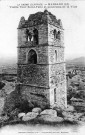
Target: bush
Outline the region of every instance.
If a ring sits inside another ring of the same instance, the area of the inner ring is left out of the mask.
[[[4,106],[4,110],[5,114],[10,115],[8,114],[12,114],[10,113],[14,111],[12,110],[19,109],[19,112],[25,112],[26,113],[32,110],[33,108],[38,107],[42,108],[42,110],[45,109],[49,108],[49,104],[48,106],[47,101],[43,101],[43,97],[42,100],[39,102],[33,100],[29,100],[31,99],[26,97],[27,96],[23,97],[22,96],[20,92],[20,88],[18,84],[15,88],[15,91],[13,91],[8,95],[6,97]]]
[[[74,87],[70,86],[69,87],[67,91],[67,98],[68,104],[72,104],[71,103],[70,99],[73,97],[75,97],[79,98],[80,95],[78,95],[78,91],[76,87],[72,88]]]
[[[5,100],[4,108],[4,112],[8,114],[12,112],[16,107],[17,109],[20,103],[20,95],[19,97],[17,91],[13,91],[8,95],[7,96]]]
[[[20,110],[20,112],[26,112],[26,113],[31,110],[33,109],[34,105],[30,102],[26,100],[23,100],[21,96],[22,95],[19,95],[17,91],[14,91],[10,93],[6,98],[4,108],[4,112],[9,115],[12,111],[16,109],[16,108]]]
[[[26,113],[32,110],[34,107],[33,103],[29,101],[25,100],[22,99],[18,107],[21,111],[21,112],[25,112]]]

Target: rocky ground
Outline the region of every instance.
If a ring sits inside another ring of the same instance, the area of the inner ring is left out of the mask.
[[[61,113],[61,110],[47,109],[46,109],[42,111],[41,108],[36,108],[38,107],[34,108],[33,107],[32,111],[28,112],[29,113],[21,112],[20,112],[16,114],[16,112],[17,110],[14,111],[12,115],[14,116],[12,117],[10,117],[6,115],[5,116],[1,116],[0,119],[1,127],[9,124],[11,125],[12,124],[36,124],[34,125],[39,124],[55,125],[61,124],[59,125],[74,125],[78,124],[79,125],[84,123],[85,121],[85,113],[77,113],[76,111],[72,110],[72,109],[68,111],[69,110],[63,110]],[[72,108],[74,107],[69,106]]]

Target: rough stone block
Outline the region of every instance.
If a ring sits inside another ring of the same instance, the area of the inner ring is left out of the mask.
[[[50,122],[55,123],[59,123],[64,121],[65,120],[61,117],[54,117],[51,115],[42,115],[37,119],[43,121],[43,122],[52,123]]]
[[[36,118],[38,114],[33,112],[29,112],[24,116],[23,116],[22,120],[25,121],[27,121],[32,120]]]
[[[23,118],[21,117],[25,116],[25,113],[21,112],[23,113],[19,113],[18,116],[18,118]]]
[[[47,109],[43,111],[39,114],[42,115],[51,115],[52,117],[56,117],[57,116],[57,112],[54,110],[51,109]]]
[[[38,107],[34,108],[33,107],[32,112],[40,114],[42,110],[40,109],[42,108],[36,108]]]

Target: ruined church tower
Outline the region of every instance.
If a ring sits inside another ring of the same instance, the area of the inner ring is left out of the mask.
[[[48,105],[53,106],[54,104],[57,106],[63,107],[67,107],[67,101],[66,82],[66,74],[65,70],[64,53],[64,39],[63,41],[64,34],[62,25],[61,20],[57,20],[55,16],[46,10],[43,12],[38,12],[29,16],[28,21],[27,19],[26,21],[24,17],[21,17],[18,28],[18,68],[17,66],[18,81],[20,84],[20,91],[22,95],[22,97],[27,99],[29,101],[34,102],[39,106],[44,106],[48,104]]]

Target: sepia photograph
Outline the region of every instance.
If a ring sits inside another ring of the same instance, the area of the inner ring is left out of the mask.
[[[23,134],[32,135],[44,134],[55,135],[70,135],[85,135],[85,0],[42,0],[5,0],[0,0],[0,135],[20,135],[18,134],[25,135]]]

